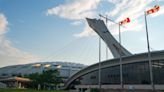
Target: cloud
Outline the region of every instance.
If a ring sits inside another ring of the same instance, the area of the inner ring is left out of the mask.
[[[4,34],[6,32],[7,28],[8,22],[4,15],[2,14],[0,14],[0,35]]]
[[[76,37],[82,37],[95,36],[96,34],[88,25],[87,23],[86,23],[83,31],[79,33],[73,35]]]
[[[122,32],[129,31],[141,31],[143,27],[144,23],[144,22],[140,20],[143,19],[143,15],[146,7],[148,7],[148,5],[153,1],[151,0],[123,0],[120,2],[115,3],[115,8],[114,6],[113,10],[108,12],[108,15],[115,17],[115,16],[119,16],[117,17],[116,17],[116,21],[118,22],[123,20],[128,17],[130,18],[131,22],[128,24],[123,25],[126,27],[121,29]],[[117,34],[118,34],[118,31],[116,31],[116,29],[118,30],[119,29],[117,28],[114,29],[115,28],[111,29],[111,31]],[[110,26],[112,25],[107,25]]]
[[[130,23],[125,25],[126,28],[122,28],[121,30],[122,32],[129,31],[139,31],[143,29],[144,24],[143,17],[144,11],[146,11],[148,7],[150,8],[153,6],[149,6],[153,3],[153,0],[73,0],[73,2],[67,2],[65,3],[50,9],[48,9],[47,14],[50,15],[55,15],[60,17],[63,18],[75,21],[73,24],[78,24],[77,20],[85,19],[85,17],[91,17],[93,18],[97,16],[99,11],[97,10],[102,7],[98,7],[98,5],[101,5],[103,1],[108,2],[109,6],[111,5],[115,7],[113,7],[108,11],[104,13],[113,18],[118,22],[128,17],[132,20],[131,21]],[[84,30],[81,32],[77,34],[74,35],[77,37],[84,37],[88,36],[95,35],[95,34],[92,29],[89,28],[87,24],[85,24]],[[108,27],[112,33],[113,34],[117,34],[118,26],[114,24],[109,23],[108,26]],[[162,14],[164,14],[164,6],[162,6],[160,11],[157,13],[152,15],[152,17],[158,16]],[[163,0],[159,1],[161,2]],[[83,23],[85,23],[84,21]],[[115,29],[114,27],[115,25]]]
[[[9,23],[8,23],[7,19],[4,14],[0,13],[0,58],[2,62],[1,63],[0,67],[4,66],[5,65],[21,64],[27,63],[38,60],[39,58],[39,57],[28,53],[20,50],[20,49],[13,47],[11,41],[10,41],[6,38],[5,34],[8,30],[9,29],[8,26]]]
[[[71,24],[75,25],[77,25],[81,24],[81,21],[79,20],[83,20],[87,17],[93,17],[97,15],[97,14],[96,10],[99,4],[99,2],[102,0],[72,0],[74,1],[64,3],[64,4],[58,6],[47,10],[47,15],[55,15],[60,17],[63,18],[75,21]],[[84,37],[82,36],[86,37],[84,36],[94,35],[94,33],[92,29],[88,27],[87,23],[83,31],[77,34],[74,34],[74,36],[79,37]]]
[[[111,16],[115,16],[117,14],[121,11],[123,7],[126,8],[128,7],[126,6],[125,6],[128,2],[128,0],[122,0],[122,2],[119,2],[115,3],[115,1],[113,2],[110,0],[109,1],[109,3],[114,3],[115,4],[115,8],[111,11],[109,15]]]
[[[76,26],[82,24],[82,21],[75,21],[70,24]]]
[[[122,1],[120,0],[106,0],[111,3],[116,4]]]
[[[78,20],[83,19],[86,17],[92,17],[96,14],[94,10],[96,9],[100,1],[101,0],[75,0],[72,2],[68,2],[53,8],[49,9],[48,8],[47,15],[56,15],[62,18],[74,20]]]

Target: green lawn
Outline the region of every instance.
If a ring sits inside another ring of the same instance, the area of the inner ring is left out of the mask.
[[[57,90],[49,90],[51,91],[47,90],[39,90],[25,89],[0,89],[0,92],[67,92],[69,91]]]

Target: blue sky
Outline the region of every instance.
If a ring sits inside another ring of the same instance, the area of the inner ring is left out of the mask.
[[[59,61],[73,62],[85,64],[89,65],[98,62],[98,37],[93,31],[87,24],[85,19],[86,17],[95,18],[99,18],[98,14],[108,15],[108,17],[118,22],[122,20],[127,17],[131,18],[131,23],[127,24],[126,28],[122,28],[122,42],[125,47],[134,54],[139,53],[146,52],[146,41],[144,21],[143,11],[149,9],[157,4],[161,6],[160,11],[154,14],[148,15],[148,25],[150,37],[150,43],[152,50],[164,50],[164,44],[162,39],[164,39],[164,25],[163,27],[164,19],[164,0],[158,0],[158,2],[154,0],[0,0],[0,46],[0,57],[1,61],[0,63],[0,67],[8,65],[18,64],[22,64],[34,62]],[[108,21],[108,27],[116,39],[118,39],[118,26]],[[103,42],[102,50],[102,60],[105,60],[105,46]],[[109,54],[109,58],[113,58],[110,52]]]

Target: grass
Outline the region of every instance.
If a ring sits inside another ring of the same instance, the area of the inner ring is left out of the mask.
[[[0,89],[0,92],[67,92],[69,91],[59,90],[41,90],[27,89]]]

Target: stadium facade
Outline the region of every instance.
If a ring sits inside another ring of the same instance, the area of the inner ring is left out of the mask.
[[[116,90],[121,89],[130,90],[128,89],[135,90],[160,90],[164,90],[164,51],[155,51],[151,52],[151,57],[153,77],[153,85],[152,87],[152,82],[150,76],[150,72],[148,54],[149,53],[132,54],[126,49],[117,42],[108,30],[103,21],[104,20],[97,19],[88,19],[87,17],[87,21],[89,25],[104,41],[107,45],[111,51],[114,57],[114,59],[112,59],[101,62],[101,68],[100,66],[101,72],[100,76],[101,84],[101,88],[104,89]],[[96,63],[81,70],[72,76],[65,84],[65,89],[75,89],[73,88],[80,89],[84,89],[99,88],[99,63]],[[120,54],[122,57],[122,73],[123,79],[122,81],[123,85],[121,85],[120,76]]]
[[[14,76],[21,75],[26,75],[34,73],[41,73],[45,70],[50,69],[58,69],[60,73],[60,76],[67,79],[77,72],[87,66],[84,66],[86,65],[76,63],[66,62],[40,62],[36,63],[32,63],[28,64],[16,65],[8,66],[0,68],[0,76],[12,76],[16,75]]]

